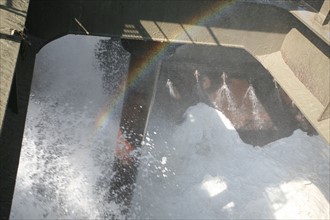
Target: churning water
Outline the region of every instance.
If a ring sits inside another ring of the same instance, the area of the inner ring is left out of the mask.
[[[76,36],[68,35],[45,46],[37,55],[24,135],[11,213],[11,219],[53,219],[100,218],[107,209],[116,209],[105,202],[105,197],[108,192],[117,134],[119,126],[120,114],[122,103],[122,92],[129,63],[129,54],[123,50],[118,40],[110,40],[106,38]],[[100,56],[103,56],[104,66],[100,65]],[[106,69],[106,62],[111,62],[112,66]],[[109,74],[113,74],[111,81],[107,81]],[[98,53],[99,59],[95,58]]]

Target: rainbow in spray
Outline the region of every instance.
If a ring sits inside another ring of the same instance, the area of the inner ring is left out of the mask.
[[[169,49],[170,43],[168,42],[162,43],[156,44],[148,51],[146,53],[143,59],[139,60],[140,61],[133,66],[130,66],[129,72],[130,70],[129,78],[124,78],[122,82],[120,83],[121,87],[120,91],[109,97],[109,103],[106,104],[99,113],[95,123],[96,129],[103,129],[108,127],[111,121],[111,116],[114,111],[118,112],[122,107],[125,94],[126,91],[129,90],[142,80],[149,76],[152,72],[155,66],[162,58],[166,57],[167,51]],[[231,5],[237,1],[235,0],[231,1],[211,1],[210,5],[200,12],[192,17],[188,18],[185,24],[189,25],[190,30],[186,30],[178,35],[173,39],[163,39],[164,41],[179,42],[188,31],[192,35],[198,34],[193,29],[194,26],[202,26],[206,25],[211,21],[223,10],[230,5]]]

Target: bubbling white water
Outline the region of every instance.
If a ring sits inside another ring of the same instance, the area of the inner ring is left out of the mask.
[[[228,119],[220,112],[202,103],[189,108],[186,113],[186,120],[169,131],[171,125],[159,117],[156,111],[152,113],[149,128],[149,135],[150,144],[142,149],[142,161],[138,175],[132,209],[130,214],[133,219],[286,219],[329,219],[329,146],[318,136],[309,137],[299,129],[290,137],[278,140],[261,148],[252,146],[242,142]],[[153,129],[157,129],[157,134],[153,136]],[[161,162],[166,158],[166,163]]]
[[[106,116],[110,123],[100,125],[96,123],[103,111],[108,111],[111,106],[107,106],[109,99],[119,93],[117,85],[122,83],[125,79],[129,61],[129,54],[121,48],[119,40],[111,40],[111,45],[108,52],[112,60],[119,61],[113,63],[117,78],[107,83],[112,83],[105,92],[104,83],[104,72],[97,67],[99,61],[95,57],[95,50],[101,40],[110,40],[108,38],[75,36],[69,35],[52,42],[45,46],[37,55],[24,135],[10,218],[15,219],[89,219],[102,218],[106,210],[117,208],[112,204],[108,204],[105,200],[108,193],[117,134],[119,127],[120,113]],[[124,51],[118,54],[118,50]]]

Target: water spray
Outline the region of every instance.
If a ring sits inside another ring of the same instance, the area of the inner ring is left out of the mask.
[[[276,80],[275,79],[274,77],[273,80],[273,81],[275,85],[275,88],[278,89],[278,84]]]
[[[221,77],[223,81],[223,85],[226,85],[226,79],[227,77],[225,72],[223,72],[221,76]]]
[[[196,69],[194,73],[195,79],[196,77],[196,81],[198,84],[199,80],[200,74],[197,69]]]
[[[173,82],[169,79],[167,79],[166,86],[169,90],[169,92],[171,97],[177,100],[181,99],[181,95],[180,94],[176,88],[173,84]]]

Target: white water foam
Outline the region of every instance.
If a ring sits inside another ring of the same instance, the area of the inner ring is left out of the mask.
[[[141,219],[255,219],[329,219],[329,146],[318,136],[310,137],[300,130],[296,130],[291,137],[278,140],[261,148],[255,148],[241,141],[236,130],[228,129],[229,121],[222,113],[202,103],[187,109],[187,120],[181,125],[176,126],[173,132],[169,132],[166,123],[154,112],[150,122],[149,133],[157,128],[157,135],[150,135],[150,144],[144,150],[135,193],[131,217]],[[166,157],[166,163],[159,163]],[[167,136],[166,142],[163,137]]]
[[[105,40],[109,38],[75,36],[69,35],[52,42],[44,47],[37,55],[33,79],[25,129],[10,219],[89,219],[102,218],[105,210],[116,208],[105,201],[105,197],[108,192],[117,134],[119,127],[120,112],[110,115],[104,115],[112,122],[108,124],[97,123],[100,115],[109,110],[107,104],[117,91],[104,89],[103,74],[107,74],[97,68],[98,64],[94,52],[100,40]],[[112,81],[114,88],[125,79],[130,55],[125,52],[120,56],[110,58],[117,61],[117,80]],[[115,50],[120,50],[120,41],[113,40],[108,52],[113,56],[120,53]]]

